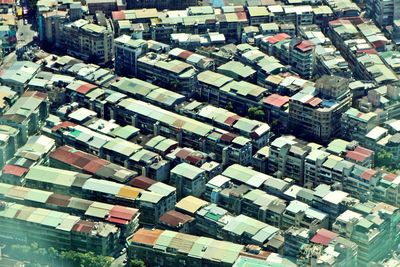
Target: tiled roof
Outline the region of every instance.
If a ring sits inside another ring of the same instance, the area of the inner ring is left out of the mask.
[[[322,228],[317,231],[317,232],[311,240],[311,242],[324,245],[327,246],[332,240],[338,236],[338,234]]]
[[[6,165],[5,165],[2,172],[5,174],[9,174],[20,177],[24,175],[24,174],[28,172],[28,169],[26,168],[14,165],[10,165],[8,164]]]
[[[176,211],[174,210],[173,210],[166,212],[164,215],[160,217],[159,221],[164,224],[168,225],[172,227],[179,227],[180,225],[192,220],[193,220],[193,217],[184,214]]]

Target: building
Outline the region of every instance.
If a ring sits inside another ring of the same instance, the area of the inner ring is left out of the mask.
[[[86,4],[89,10],[89,14],[95,15],[97,11],[99,11],[103,12],[107,15],[111,15],[112,11],[122,10],[126,9],[127,5],[125,1],[115,0],[101,0],[103,1],[86,0]]]
[[[10,126],[19,129],[21,135],[20,144],[26,143],[28,136],[38,133],[41,127],[44,123],[48,115],[49,111],[49,100],[47,94],[35,91],[30,91],[23,94],[15,103],[0,119],[0,124]]]
[[[13,244],[17,243],[28,244],[35,242],[42,246],[51,246],[57,249],[64,250],[75,250],[85,252],[91,251],[99,255],[111,255],[116,252],[120,233],[120,230],[115,226],[104,222],[83,220],[79,217],[70,215],[66,213],[39,208],[35,208],[14,203],[2,202],[0,213],[0,219],[2,227],[0,231],[3,238],[6,242]]]
[[[281,136],[272,142],[269,147],[268,161],[267,168],[268,173],[272,173],[277,177],[289,177],[294,179],[299,184],[304,184],[304,165],[305,159],[312,149],[311,144],[310,146],[305,142],[298,139],[294,138],[294,136]]]
[[[61,146],[49,154],[49,166],[52,167],[68,170],[81,172],[83,173],[92,175],[97,178],[101,179],[114,181],[127,184],[138,174],[134,171],[130,170],[118,165],[105,160],[98,157],[73,148],[68,146]]]
[[[0,36],[1,50],[2,48],[4,55],[8,54],[14,50],[15,50],[17,39],[16,32],[17,34],[16,26],[14,25],[0,25]]]
[[[0,144],[0,166],[3,167],[6,163],[9,160],[14,156],[18,148],[24,144],[25,143],[22,139],[22,135],[19,129],[10,126],[4,125],[0,125],[0,135],[2,136]]]
[[[386,0],[372,1],[368,0],[370,1],[366,1],[366,11],[370,18],[372,18],[377,25],[382,29],[387,26],[391,26],[395,20],[400,19],[400,14],[398,10],[396,10],[400,7],[400,2],[396,0]]]
[[[138,9],[155,8],[161,10],[168,9],[172,9],[181,10],[191,6],[196,6],[197,2],[193,0],[180,0],[176,1],[166,0],[167,1],[159,0],[152,0],[144,2],[141,1],[129,0],[127,2],[127,8],[130,9]]]
[[[197,72],[193,65],[174,59],[170,60],[166,54],[157,54],[153,52],[150,52],[138,59],[137,68],[137,77],[144,80],[148,81],[163,87],[171,89],[186,96],[192,96],[195,92],[197,80],[196,75]]]
[[[178,200],[186,196],[192,195],[196,197],[200,197],[204,193],[205,189],[206,180],[205,171],[195,166],[191,165],[187,163],[182,163],[171,169],[170,178],[171,183],[176,185]]]
[[[20,95],[24,93],[27,88],[29,81],[40,71],[41,67],[40,65],[33,62],[25,61],[15,61],[9,68],[0,73],[0,82],[4,85],[9,87]]]
[[[167,230],[153,229],[151,230],[142,228],[137,231],[127,242],[128,247],[127,258],[143,260],[147,266],[175,266],[179,265],[186,266],[231,266],[244,250],[244,246],[224,241],[220,241],[205,237],[200,237]]]
[[[115,70],[118,75],[131,76],[129,75],[137,76],[137,70],[138,58],[144,54],[148,52],[148,46],[147,42],[141,39],[134,39],[131,37],[126,35],[122,35],[117,38],[116,37],[114,41],[115,49]]]
[[[139,225],[139,212],[137,209],[124,206],[108,204],[107,203],[88,200],[55,193],[48,191],[41,190],[7,184],[0,184],[0,187],[4,189],[0,194],[0,199],[10,202],[21,204],[27,204],[33,207],[44,209],[47,209],[58,212],[63,212],[89,220],[94,220],[107,223],[112,224],[119,228],[121,232],[120,239],[125,243],[125,239],[136,231]]]
[[[184,233],[191,233],[194,227],[195,222],[195,218],[177,211],[173,210],[169,211],[168,211],[163,215],[161,216],[159,220],[158,227],[161,229],[169,230]]]
[[[110,22],[107,21],[108,26],[101,26],[82,19],[70,23],[62,25],[62,38],[61,47],[67,47],[66,54],[77,57],[97,64],[104,65],[111,62],[114,56],[114,34]]]
[[[323,76],[322,78],[318,79],[315,85],[315,88],[309,87],[292,96],[289,103],[289,123],[292,130],[299,129],[301,126],[303,135],[308,139],[317,139],[324,143],[328,142],[334,137],[338,135],[340,131],[340,120],[342,115],[350,106],[351,102],[351,98],[347,79],[333,76]]]

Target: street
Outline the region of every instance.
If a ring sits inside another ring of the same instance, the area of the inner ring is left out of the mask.
[[[17,37],[17,42],[16,49],[20,48],[32,42],[34,36],[35,36],[36,32],[31,29],[31,24],[29,23],[28,22],[25,26],[23,20],[25,19],[21,19],[17,21],[18,26]],[[7,69],[16,59],[16,51],[11,52],[11,53],[4,57],[3,61],[1,65],[1,69]]]
[[[126,265],[123,261],[125,260],[127,255],[126,256],[126,252],[124,253],[113,261],[111,265],[111,267],[121,267]]]

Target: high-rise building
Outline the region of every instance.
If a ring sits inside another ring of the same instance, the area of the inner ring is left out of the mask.
[[[114,54],[114,44],[113,46],[114,34],[112,28],[109,22],[107,21],[108,26],[103,26],[91,23],[83,18],[72,23],[66,24],[62,26],[62,39],[61,46],[66,48],[66,53],[73,56],[96,63],[100,65],[104,65],[112,61]]]
[[[147,42],[141,39],[136,40],[131,38],[131,37],[126,35],[122,35],[114,40],[115,46],[115,70],[118,75],[122,75],[129,76],[133,75],[136,76],[137,74],[137,61],[140,56],[148,52],[148,46]]]

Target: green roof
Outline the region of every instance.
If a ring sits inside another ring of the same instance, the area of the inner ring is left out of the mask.
[[[135,127],[130,125],[126,125],[126,126],[119,127],[115,129],[110,133],[113,135],[119,137],[125,140],[129,139],[130,138],[134,135],[140,131],[139,129]]]
[[[187,163],[182,163],[178,165],[171,170],[171,173],[182,176],[191,180],[195,179],[199,175],[205,172],[201,169],[195,166],[191,165]]]

